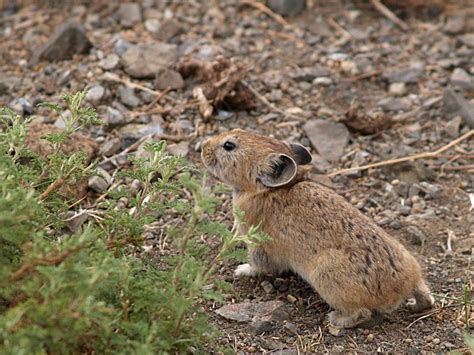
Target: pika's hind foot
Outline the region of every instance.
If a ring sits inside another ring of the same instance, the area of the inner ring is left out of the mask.
[[[434,305],[435,301],[428,287],[422,279],[417,285],[413,291],[414,298],[408,300],[406,304],[407,308],[413,313],[417,313],[429,308],[430,308]]]
[[[352,328],[370,321],[372,314],[369,309],[362,309],[352,313],[346,313],[336,310],[329,313],[328,317],[330,322],[332,326],[342,328]]]
[[[254,276],[258,273],[257,272],[253,266],[247,263],[248,264],[243,264],[238,266],[234,272],[234,275],[237,277]]]

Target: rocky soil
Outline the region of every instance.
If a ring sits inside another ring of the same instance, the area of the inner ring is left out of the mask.
[[[223,303],[202,304],[221,333],[216,344],[209,344],[210,352],[219,345],[241,352],[424,352],[443,353],[455,350],[468,353],[462,330],[473,325],[473,313],[467,313],[461,296],[472,299],[473,286],[474,216],[474,137],[454,141],[474,128],[474,3],[469,0],[425,2],[421,7],[417,1],[386,2],[405,24],[407,31],[389,20],[366,1],[268,1],[270,11],[249,1],[170,2],[145,0],[134,3],[85,2],[76,6],[18,5],[8,2],[0,12],[0,106],[8,106],[26,116],[32,116],[37,128],[31,142],[37,142],[38,132],[62,129],[65,123],[36,104],[43,101],[59,102],[60,95],[90,87],[86,100],[95,107],[106,124],[83,133],[88,155],[95,155],[104,175],[88,181],[86,204],[114,185],[114,171],[127,164],[127,155],[140,154],[143,141],[167,139],[169,152],[182,155],[199,166],[200,143],[205,137],[230,128],[244,128],[307,145],[313,153],[313,178],[333,188],[403,243],[418,257],[437,300],[436,309],[414,316],[402,308],[373,328],[341,331],[329,328],[326,316],[330,308],[296,275],[270,275],[258,278],[233,280],[233,262],[219,264],[218,277],[234,284],[234,293],[227,294]],[[423,158],[359,170],[339,171],[424,152],[435,152]],[[220,217],[232,225],[230,194],[223,194]],[[442,151],[436,150],[452,142],[452,146]],[[152,253],[156,246],[152,242],[147,250]]]

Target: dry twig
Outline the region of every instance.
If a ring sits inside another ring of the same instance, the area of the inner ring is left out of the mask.
[[[391,11],[379,0],[370,0],[371,3],[377,11],[378,11],[388,19],[401,28],[402,30],[407,31],[410,27],[398,17]]]
[[[425,158],[430,158],[435,157],[439,154],[458,144],[462,141],[465,140],[474,135],[474,129],[469,131],[460,137],[452,141],[446,145],[433,152],[426,152],[420,153],[413,155],[395,159],[391,159],[383,161],[376,163],[364,165],[359,167],[355,167],[338,170],[338,171],[326,175],[329,177],[355,171],[360,171],[383,166],[396,164],[409,161]]]
[[[427,314],[423,315],[416,319],[405,328],[406,329],[408,329],[416,323],[421,320],[429,317],[438,312],[440,310],[435,310]]]

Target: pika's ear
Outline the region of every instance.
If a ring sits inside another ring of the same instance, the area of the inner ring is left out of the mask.
[[[263,170],[259,173],[259,178],[263,185],[270,187],[277,187],[285,185],[292,181],[296,174],[297,170],[297,164],[292,158],[287,155],[283,154],[270,154],[267,161],[267,164]]]
[[[289,145],[293,153],[295,160],[298,165],[304,165],[308,164],[312,161],[312,157],[309,151],[303,145],[296,143],[290,143]]]

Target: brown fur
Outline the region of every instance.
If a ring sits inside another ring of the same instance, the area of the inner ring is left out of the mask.
[[[223,181],[235,188],[234,205],[244,212],[245,226],[260,224],[262,228],[272,239],[250,250],[250,264],[240,265],[235,275],[252,275],[269,272],[277,273],[291,269],[312,285],[324,300],[336,310],[328,316],[332,324],[341,327],[353,327],[366,322],[378,314],[394,311],[409,295],[416,298],[407,305],[414,311],[420,311],[433,305],[433,299],[422,277],[420,267],[415,258],[399,243],[335,192],[305,177],[306,167],[298,165],[295,177],[282,186],[273,189],[265,186],[260,178],[261,174],[271,170],[270,157],[276,154],[284,154],[298,161],[289,144],[242,130],[233,130],[209,139],[203,144],[202,159],[209,171]],[[238,145],[234,151],[228,152],[223,149],[223,143],[229,140]]]

